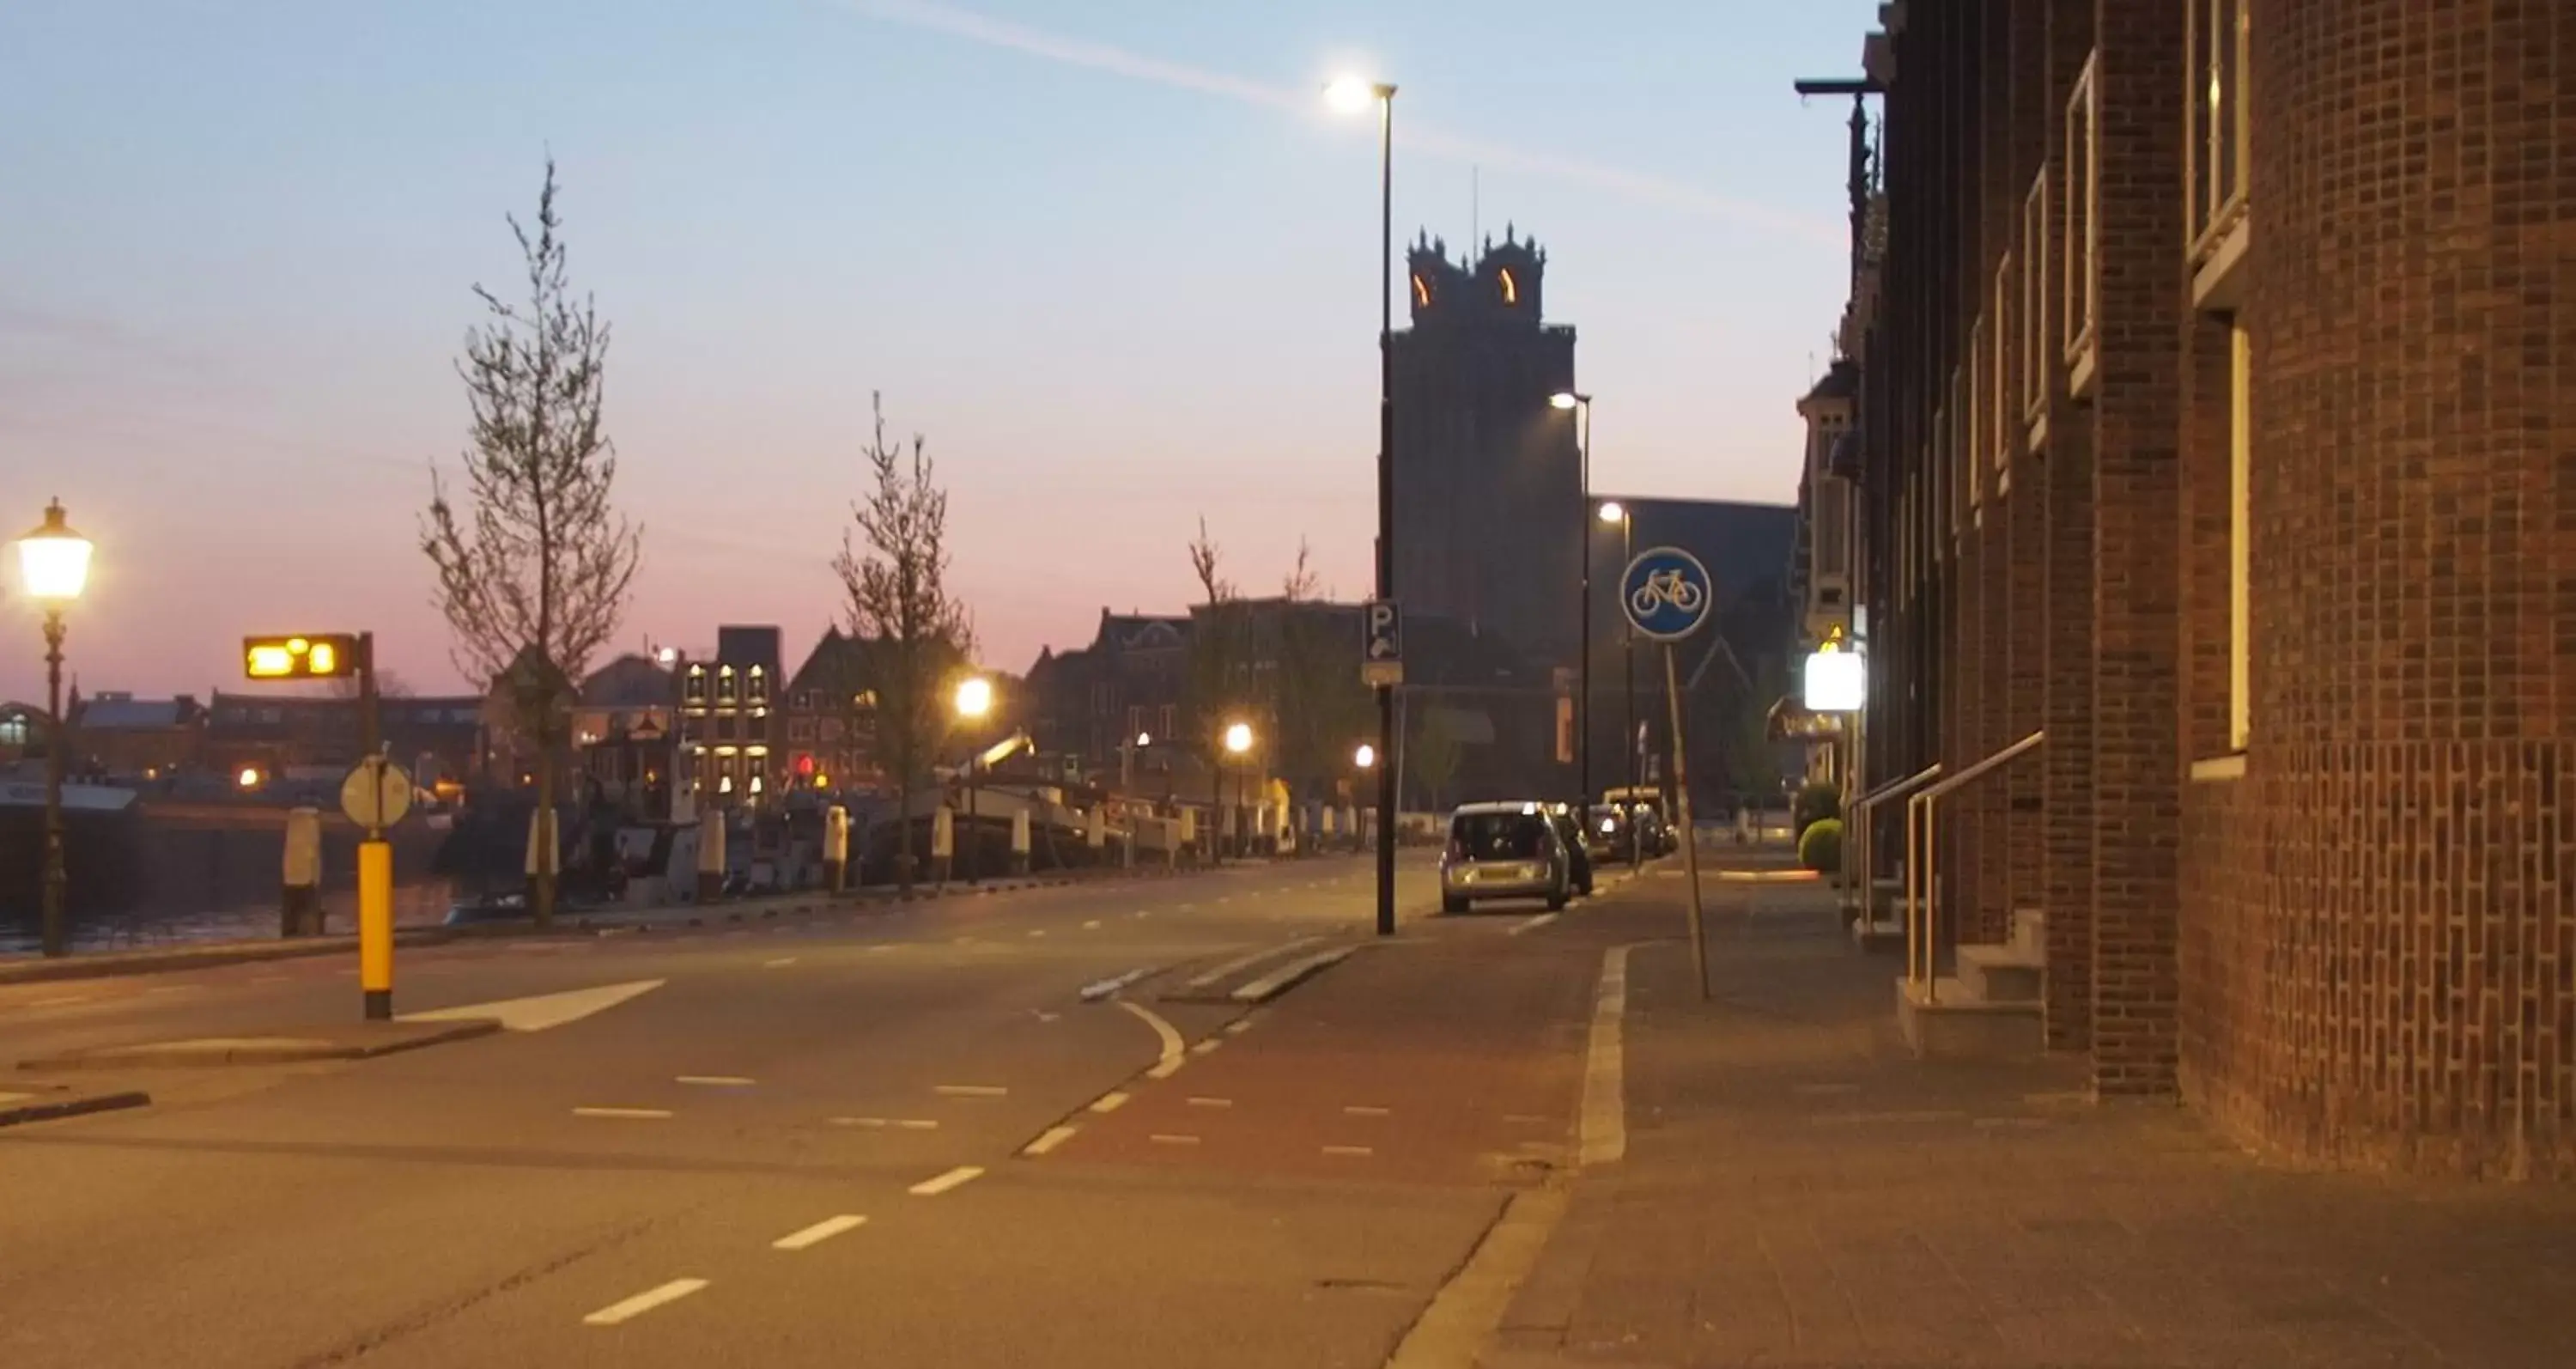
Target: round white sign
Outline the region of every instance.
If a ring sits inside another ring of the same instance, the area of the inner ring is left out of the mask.
[[[382,828],[396,825],[408,812],[413,802],[413,783],[403,768],[379,758],[372,758],[352,770],[344,782],[341,793],[341,807],[350,820],[361,827]]]

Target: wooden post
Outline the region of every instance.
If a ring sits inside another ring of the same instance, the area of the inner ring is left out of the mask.
[[[1686,748],[1682,706],[1673,647],[1668,642],[1663,652],[1672,732],[1672,768],[1678,831],[1689,894],[1689,929],[1694,962],[1701,1000],[1708,1000],[1710,989],[1701,892],[1685,759]]]

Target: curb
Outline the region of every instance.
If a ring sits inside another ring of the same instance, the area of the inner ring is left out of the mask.
[[[55,1072],[107,1068],[200,1068],[239,1065],[276,1065],[370,1059],[499,1033],[502,1023],[491,1018],[429,1024],[411,1024],[415,1029],[380,1039],[301,1038],[276,1034],[265,1038],[219,1038],[209,1043],[171,1042],[91,1049],[21,1061],[21,1071]]]
[[[13,1102],[0,1102],[0,1127],[10,1126],[148,1106],[151,1100],[147,1093],[137,1090],[77,1093],[68,1096],[48,1098],[28,1098]]]

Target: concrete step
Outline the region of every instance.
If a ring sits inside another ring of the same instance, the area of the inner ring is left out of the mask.
[[[1974,996],[1992,1003],[2033,1003],[2042,1001],[2046,963],[2044,954],[2035,954],[2019,944],[1968,944],[1957,947],[1955,955],[1960,978]]]
[[[2046,1048],[2041,1004],[2034,1002],[1993,1002],[1979,997],[1960,979],[1944,977],[1934,982],[1930,996],[1906,978],[1895,981],[1901,1031],[1908,1045],[1919,1058],[1932,1059],[2018,1060],[2039,1058]]]
[[[1905,929],[1901,918],[1855,921],[1850,929],[1856,945],[1866,953],[1900,953],[1905,945]]]

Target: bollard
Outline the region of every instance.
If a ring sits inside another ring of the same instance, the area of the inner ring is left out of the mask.
[[[378,839],[363,841],[358,848],[358,914],[364,1018],[371,1020],[389,1020],[392,1016],[393,962],[392,891],[392,850],[390,843]]]
[[[1013,812],[1010,833],[1010,873],[1015,876],[1025,876],[1031,872],[1031,826],[1029,809],[1023,807]]]
[[[697,859],[696,901],[703,904],[721,901],[727,865],[727,832],[723,811],[709,807],[700,817]]]
[[[1086,845],[1095,852],[1103,849],[1106,843],[1106,826],[1104,810],[1095,806],[1088,813],[1086,819]]]
[[[1170,859],[1173,864],[1179,865],[1196,859],[1196,844],[1197,839],[1195,810],[1183,807],[1178,814],[1177,838],[1170,852]]]
[[[311,807],[300,807],[290,810],[286,822],[282,868],[281,936],[289,938],[320,933],[323,922],[319,890],[321,866],[321,834],[319,810]]]
[[[849,817],[845,806],[833,805],[826,809],[822,853],[825,892],[839,895],[846,890],[846,873],[849,832]]]
[[[931,848],[931,878],[935,883],[944,884],[949,880],[954,862],[954,812],[943,805],[933,811],[930,840]]]

